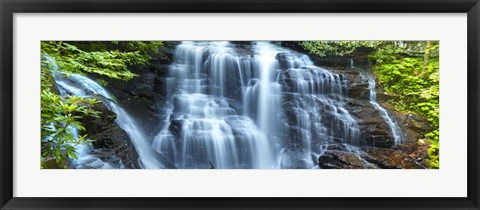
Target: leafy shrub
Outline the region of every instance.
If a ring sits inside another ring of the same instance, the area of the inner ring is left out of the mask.
[[[68,159],[77,159],[77,152],[75,146],[93,140],[89,139],[87,135],[78,135],[78,131],[86,133],[85,127],[81,124],[81,119],[87,116],[98,117],[100,113],[92,108],[94,104],[99,103],[96,99],[73,96],[60,96],[56,88],[54,79],[51,74],[55,71],[80,74],[94,74],[109,78],[124,80],[128,80],[136,76],[128,68],[133,65],[142,65],[147,64],[154,54],[163,46],[163,42],[143,42],[139,41],[125,42],[75,42],[47,41],[41,43],[41,53],[52,57],[58,65],[58,69],[53,63],[42,60],[41,67],[41,164],[42,168],[66,168],[68,164]],[[105,85],[106,81],[102,79],[97,79],[98,82]]]

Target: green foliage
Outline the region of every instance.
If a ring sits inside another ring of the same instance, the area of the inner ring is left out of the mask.
[[[430,144],[430,146],[428,150],[428,153],[429,159],[426,160],[427,164],[432,168],[439,168],[439,132],[438,127],[437,129],[430,132],[425,135],[425,136],[428,140]]]
[[[160,48],[164,47],[164,43],[160,41],[115,41],[113,42],[112,43],[113,47],[118,49],[124,52],[138,52],[142,56],[144,60],[148,60],[152,59],[152,55],[154,55],[158,53]]]
[[[127,68],[128,65],[137,64],[147,62],[137,57],[140,57],[138,53],[125,53],[117,51],[105,51],[87,52],[79,49],[75,46],[66,43],[42,42],[42,53],[47,54],[54,57],[61,69],[65,72],[82,74],[91,73],[118,79],[128,80],[135,76],[134,74],[130,72]],[[48,45],[56,45],[56,48]]]
[[[395,105],[398,111],[415,113],[423,116],[428,120],[432,127],[420,142],[425,142],[429,144],[429,148],[428,152],[429,158],[427,162],[431,168],[439,168],[439,59],[437,50],[439,45],[438,42],[427,41],[429,42],[401,42],[403,43],[393,42],[387,43],[379,47],[375,52],[370,55],[370,59],[376,63],[374,72],[380,82],[383,86],[386,93],[391,95],[395,95],[397,99],[389,102]]]
[[[49,62],[42,59],[41,68],[41,162],[42,168],[67,168],[68,159],[77,159],[77,153],[75,145],[88,141],[92,141],[85,135],[77,135],[72,131],[76,129],[82,133],[86,133],[85,127],[80,123],[85,116],[98,117],[99,113],[92,108],[94,104],[99,103],[98,100],[73,96],[60,96],[54,84],[56,84],[51,74],[55,71],[60,74],[60,72],[83,74],[94,74],[103,77],[96,80],[101,84],[105,85],[108,83],[102,78],[110,78],[124,80],[128,80],[136,76],[128,68],[133,65],[142,65],[147,64],[154,54],[158,52],[159,48],[163,47],[163,42],[143,42],[139,41],[125,42],[118,41],[114,42],[76,42],[46,41],[41,43],[41,53],[52,57],[56,62]]]
[[[303,41],[299,43],[302,47],[311,53],[317,55],[321,57],[328,56],[342,56],[351,54],[357,50],[357,48],[375,48],[383,42],[381,41]]]
[[[98,112],[91,109],[92,105],[99,102],[93,99],[86,99],[74,96],[70,96],[63,98],[47,90],[43,90],[41,94],[42,106],[41,114],[42,118],[41,136],[42,140],[41,148],[42,166],[45,161],[53,158],[59,166],[68,158],[73,159],[77,159],[75,145],[89,141],[86,134],[77,136],[72,132],[74,127],[80,131],[85,131],[85,128],[80,121],[84,116],[93,116],[98,117]]]
[[[85,131],[85,128],[80,121],[84,116],[91,116],[98,117],[99,112],[92,109],[91,106],[99,102],[98,100],[71,96],[62,97],[52,91],[53,79],[50,70],[47,65],[42,65],[41,72],[42,84],[41,91],[41,162],[42,168],[47,168],[52,167],[51,161],[55,160],[54,165],[58,168],[63,168],[67,167],[65,163],[68,158],[73,159],[77,159],[77,152],[75,148],[76,145],[88,141],[87,135],[81,135],[77,136],[73,133],[74,127],[79,131]]]
[[[148,42],[137,41],[125,42],[121,42],[117,41],[113,42],[57,42],[47,41],[41,43],[41,50],[43,54],[47,54],[54,57],[63,72],[82,74],[95,74],[109,78],[125,80],[129,80],[135,76],[127,67],[138,64],[145,65],[152,58],[151,55],[157,53],[160,48],[163,47],[163,42],[156,41]]]
[[[109,51],[132,52],[137,52],[141,59],[148,61],[148,60],[152,59],[152,55],[158,54],[160,49],[165,46],[162,41],[90,41],[88,42],[82,41],[78,42],[68,42],[73,45],[84,51],[90,52],[99,51]]]
[[[327,56],[342,56],[349,55],[356,52],[359,48],[370,48],[372,52],[369,58],[374,65],[374,73],[387,94],[395,96],[395,100],[388,101],[395,105],[396,110],[401,112],[418,114],[425,117],[431,125],[429,130],[419,142],[425,142],[429,147],[428,151],[429,159],[425,161],[432,168],[439,168],[439,51],[439,43],[435,41],[303,41],[298,43],[306,50],[311,53],[322,57]]]

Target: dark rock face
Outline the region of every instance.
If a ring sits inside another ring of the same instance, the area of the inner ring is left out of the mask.
[[[88,132],[88,137],[95,140],[94,143],[94,155],[106,162],[108,162],[118,166],[122,165],[126,168],[140,168],[138,161],[138,155],[132,142],[126,132],[115,123],[116,115],[115,113],[111,111],[101,103],[94,105],[93,109],[100,112],[100,118],[90,117],[84,118],[82,122]]]
[[[376,109],[370,104],[369,100],[353,98],[347,102],[348,107],[350,108],[350,112],[357,118],[360,128],[364,136],[366,145],[378,147],[389,148],[394,145],[394,141],[389,127],[385,120],[380,116],[380,112]]]
[[[148,65],[144,66],[135,66],[130,68],[131,72],[139,75],[127,81],[125,81],[103,78],[108,82],[107,89],[115,96],[118,103],[131,114],[135,117],[138,122],[150,137],[155,136],[160,128],[164,126],[162,123],[168,116],[165,111],[168,106],[165,102],[168,86],[166,77],[168,76],[169,69],[169,65],[172,61],[173,57],[173,52],[177,42],[166,42],[164,48],[160,49],[160,52],[152,59]]]
[[[424,137],[422,136],[430,129],[428,121],[424,118],[418,115],[410,114],[406,114],[408,115],[397,115],[400,123],[399,124],[403,131],[405,132],[406,136],[406,142],[408,143],[412,142],[416,142],[420,139]]]
[[[359,154],[352,152],[332,150],[330,150],[325,152],[325,154],[319,157],[319,166],[323,169],[356,169],[375,168],[375,166],[363,160],[359,155]]]
[[[360,74],[362,70],[358,68],[352,68],[348,67],[344,68],[335,68],[329,67],[328,70],[341,75],[347,79],[345,92],[346,92],[349,98],[346,102],[346,108],[356,119],[362,133],[362,140],[366,145],[385,148],[389,148],[393,146],[394,142],[389,126],[381,116],[380,113],[369,101],[370,93],[368,82],[367,80],[362,78]],[[391,110],[393,107],[387,107],[387,109]],[[365,62],[361,64],[366,64]]]
[[[136,77],[131,80],[131,82],[127,83],[124,89],[125,92],[133,96],[138,96],[143,97],[148,99],[152,99],[156,97],[154,93],[156,78],[156,77],[155,73],[151,72],[146,72],[144,73],[139,75],[139,77]]]
[[[347,67],[343,67],[346,63],[339,64],[332,61],[326,65],[337,65],[337,67],[329,68],[331,72],[344,75],[349,81],[347,84],[347,91],[350,98],[346,103],[348,111],[355,117],[360,127],[365,144],[368,149],[360,152],[352,152],[338,146],[329,146],[325,154],[319,157],[319,168],[396,168],[411,169],[426,168],[422,160],[428,158],[426,146],[419,146],[418,142],[429,129],[427,120],[418,115],[406,114],[402,114],[394,111],[395,107],[386,101],[395,100],[395,96],[384,94],[381,90],[377,92],[377,103],[384,107],[388,112],[394,116],[397,123],[405,135],[403,144],[395,145],[390,128],[383,118],[380,115],[379,111],[372,106],[369,100],[370,93],[367,81],[361,78],[359,74],[359,69]],[[369,63],[361,63],[357,65],[367,65]],[[356,65],[358,58],[354,58]],[[313,61],[318,64],[318,60]],[[364,66],[366,70],[368,67]]]
[[[359,67],[350,66],[350,58],[342,57],[320,58],[314,56],[310,56],[314,63],[321,66],[323,64],[328,71],[339,75],[339,80],[344,81],[345,87],[341,90],[347,97],[345,108],[355,117],[361,132],[360,144],[384,148],[391,148],[394,144],[394,142],[390,127],[381,116],[379,111],[370,102],[370,91],[368,82],[361,74],[363,70],[368,68],[368,56],[361,50],[360,55],[356,55],[352,58]],[[304,90],[299,90],[300,85],[298,83],[300,77],[302,81],[315,83],[317,80],[326,79],[315,69],[309,69],[309,67],[300,67],[300,69],[289,69],[288,67],[293,65],[291,54],[285,53],[278,53],[276,57],[282,70],[278,81],[281,85],[284,93],[283,100],[283,104],[289,125],[294,125],[298,124],[298,117],[299,97],[295,94]],[[330,127],[343,127],[342,123],[335,123],[335,117],[329,115],[329,106],[322,107],[321,102],[317,107],[321,110],[322,116],[322,123]],[[326,97],[335,97],[335,95],[325,95],[333,91],[327,87],[317,87]],[[301,100],[303,104],[310,100],[302,95]],[[388,95],[383,94],[381,97],[387,100]],[[392,107],[386,107],[387,109],[392,110]],[[320,77],[316,76],[311,75],[320,75]],[[295,131],[294,128],[289,130]],[[290,138],[295,140],[295,137]]]
[[[338,56],[328,56],[324,57],[312,56],[312,59],[315,64],[319,66],[325,66],[332,67],[338,69],[350,68],[353,60],[354,66],[364,67],[362,68],[366,70],[366,66],[370,65],[370,63],[368,57],[372,50],[373,49],[363,48],[358,48],[355,53],[351,54],[352,55]]]
[[[185,120],[177,120],[173,119],[170,123],[169,129],[170,131],[174,136],[179,137],[181,134],[184,121]]]
[[[354,116],[358,117],[360,129],[364,135],[366,144],[369,146],[388,148],[393,147],[394,143],[390,129],[388,125],[379,114],[379,111],[374,108],[368,103],[363,102],[366,106],[356,106],[352,108],[352,112]]]
[[[422,169],[423,167],[417,163],[415,159],[399,151],[394,150],[390,149],[378,148],[371,148],[366,151],[366,153],[361,156],[367,161],[376,164],[378,167],[388,169]]]
[[[396,148],[400,151],[406,154],[410,157],[414,159],[418,164],[427,168],[427,167],[423,161],[424,159],[428,159],[428,145],[422,144],[424,145],[419,145],[418,142],[414,141],[416,142],[411,142],[403,144],[396,145]]]
[[[349,92],[349,96],[355,99],[360,100],[364,100],[368,101],[369,100],[370,92],[367,83],[354,83],[350,85]]]
[[[406,154],[401,151],[392,149],[382,148],[374,148],[370,147],[365,149],[359,148],[352,149],[352,147],[342,144],[334,144],[328,146],[324,154],[318,158],[319,167],[323,169],[372,169],[376,168],[389,169],[421,169],[426,167],[421,165],[421,159],[416,158]]]
[[[279,68],[283,70],[284,70],[288,69],[289,59],[292,59],[289,57],[289,53],[278,53],[275,58],[276,58],[277,61],[278,59],[279,64]]]

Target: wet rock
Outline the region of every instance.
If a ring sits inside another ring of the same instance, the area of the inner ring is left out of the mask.
[[[402,123],[403,126],[409,129],[418,133],[425,133],[429,128],[427,125],[427,119],[415,114],[408,114],[406,117],[406,118]]]
[[[350,82],[348,83],[346,83],[350,86],[355,83],[362,84],[362,83],[366,83],[360,76],[360,70],[353,69],[337,68],[333,67],[325,66],[323,68],[333,73],[341,75],[347,80]]]
[[[370,95],[370,91],[367,83],[352,83],[354,84],[350,85],[348,90],[349,96],[355,99],[361,99],[366,101],[369,100]]]
[[[161,95],[162,96],[167,96],[168,85],[167,80],[167,79],[163,77],[156,77],[154,82],[153,91]]]
[[[346,103],[347,106],[352,107],[353,111],[357,111],[357,110],[361,112],[364,107],[366,107],[368,109],[373,108],[369,102],[370,101],[357,99],[354,98],[350,98]],[[358,116],[360,116],[359,114]]]
[[[361,148],[345,144],[330,144],[325,147],[325,153],[319,157],[319,166],[324,169],[344,169],[367,168],[401,169],[416,169],[425,168],[422,164],[422,159],[412,154],[408,155],[401,151],[393,149],[379,148]]]
[[[82,119],[82,124],[86,127],[88,138],[95,140],[93,143],[95,151],[93,153],[102,160],[117,166],[124,166],[127,168],[140,168],[138,161],[138,155],[133,144],[130,139],[127,133],[117,125],[115,121],[117,115],[102,104],[104,103],[99,103],[94,105],[93,109],[100,112],[100,118],[88,117]]]
[[[386,102],[392,100],[396,100],[397,98],[397,96],[392,95],[384,93],[381,91],[377,91],[377,96],[376,94],[377,100],[377,101],[384,102]]]
[[[331,144],[327,145],[326,150],[335,150],[349,152],[361,153],[360,149],[348,144],[340,143],[336,144]]]
[[[354,152],[341,151],[335,150],[330,150],[325,152],[325,154],[321,155],[318,160],[320,168],[325,169],[356,169],[375,168],[375,166],[369,163],[362,159],[360,155]]]
[[[315,63],[320,66],[325,66],[339,68],[337,69],[343,68],[347,68],[349,65],[350,67],[350,61],[351,57],[343,56],[342,57],[338,56],[328,56],[322,57],[312,56],[313,58],[314,63]]]
[[[405,114],[396,112],[392,112],[396,118],[396,120],[401,129],[405,135],[405,137],[404,142],[407,143],[418,142],[418,140],[423,138],[426,133],[432,129],[427,119],[421,116],[414,114]],[[382,103],[382,105],[389,107],[390,105],[386,103]]]
[[[370,63],[368,57],[372,50],[371,48],[357,48],[353,54],[341,56],[326,56],[322,57],[316,56],[310,56],[312,60],[316,65],[321,66],[326,66],[335,68],[340,69],[347,69],[351,68],[352,60],[355,67],[358,68],[366,69]],[[303,47],[293,44],[289,44],[293,47],[304,53],[309,54],[311,53],[305,51],[301,49]]]
[[[108,78],[100,78],[108,82],[106,87],[120,105],[136,119],[138,124],[143,128],[148,136],[152,138],[157,135],[159,130],[165,126],[163,123],[168,115],[166,115],[161,107],[165,102],[167,87],[166,78],[169,72],[169,66],[173,61],[173,50],[178,42],[169,42],[164,42],[165,46],[159,50],[159,52],[152,55],[152,58],[147,65],[138,65],[129,67],[130,71],[138,76],[126,81]],[[90,75],[94,78],[99,77],[96,75]]]
[[[128,84],[127,84],[124,91],[134,96],[141,95],[145,97],[150,99],[155,98],[152,96],[152,92],[154,92],[155,83],[156,79],[156,75],[153,73],[143,73],[138,77],[132,78]]]
[[[160,65],[156,65],[150,66],[148,70],[152,72],[159,77],[167,77],[169,72],[168,69],[169,69],[169,65],[167,64],[158,64]]]
[[[379,111],[372,106],[368,100],[353,99],[346,102],[350,109],[350,113],[356,117],[361,131],[367,145],[372,146],[386,148],[391,148],[394,144],[393,138],[389,126],[381,116]]]
[[[410,142],[408,143],[396,145],[396,148],[403,152],[403,153],[408,154],[408,156],[412,158],[420,165],[426,168],[428,168],[428,164],[423,160],[429,159],[428,150],[429,145],[427,144],[420,144],[417,142]]]
[[[278,60],[279,64],[279,68],[282,69],[288,69],[288,60],[289,58],[288,53],[279,53],[274,57]]]
[[[370,148],[365,153],[361,155],[366,161],[376,164],[378,167],[388,169],[421,169],[423,168],[420,164],[415,161],[417,160],[397,150],[390,149],[376,148]]]
[[[181,134],[184,122],[184,120],[174,119],[170,121],[169,129],[170,131],[174,136],[179,137]]]
[[[310,131],[300,128],[302,127],[294,126],[290,126],[290,142],[293,144],[303,147],[307,145],[303,145],[304,143],[305,135]]]

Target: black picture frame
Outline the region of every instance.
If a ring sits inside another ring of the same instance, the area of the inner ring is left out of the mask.
[[[1,52],[0,113],[0,134],[1,138],[0,149],[1,158],[0,171],[0,209],[168,209],[329,209],[479,209],[479,152],[478,135],[480,130],[478,125],[479,85],[479,20],[480,6],[478,0],[338,0],[258,0],[254,1],[244,0],[234,0],[228,1],[214,0],[102,0],[0,0],[1,14]],[[188,12],[199,13],[205,12],[222,13],[235,13],[260,12],[275,13],[279,12],[312,13],[352,13],[468,13],[468,152],[468,196],[464,198],[309,198],[40,198],[13,197],[13,121],[13,111],[15,107],[13,100],[13,17],[14,13],[120,13],[184,13]]]

